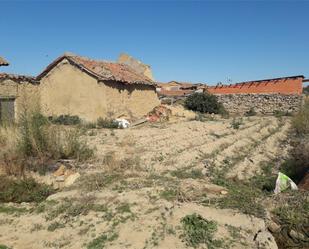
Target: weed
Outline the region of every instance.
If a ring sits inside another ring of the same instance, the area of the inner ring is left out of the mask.
[[[97,127],[100,128],[105,128],[114,129],[118,128],[118,122],[113,121],[115,120],[104,118],[104,119],[100,117],[100,118],[97,119]]]
[[[5,245],[1,244],[0,244],[0,249],[9,249],[11,248]]]
[[[76,187],[81,188],[84,190],[91,192],[91,191],[100,190],[109,186],[113,183],[123,179],[124,175],[116,172],[112,172],[114,173],[97,173],[81,176]]]
[[[118,238],[118,234],[114,233],[110,233],[112,234],[104,234],[96,238],[87,245],[87,249],[101,249],[105,247],[106,243],[113,241]]]
[[[306,100],[304,105],[302,107],[298,113],[292,120],[292,124],[293,128],[298,135],[309,134],[309,100]]]
[[[243,123],[243,119],[241,118],[233,118],[232,122],[231,123],[231,127],[234,129],[239,129],[240,127]]]
[[[289,111],[274,110],[273,115],[278,118],[280,118],[284,116],[291,116],[291,113],[287,112]]]
[[[179,169],[174,171],[173,172],[172,170],[171,175],[181,179],[191,178],[194,179],[202,179],[204,176],[201,170],[195,169],[191,169],[190,171],[182,170],[184,169]]]
[[[61,223],[57,222],[55,222],[51,223],[48,227],[47,230],[51,232],[55,231],[57,229],[66,227],[65,226],[65,225]]]
[[[169,188],[164,190],[160,193],[160,197],[168,201],[172,201],[176,200],[178,195],[178,191],[173,188]]]
[[[214,235],[217,230],[217,223],[214,221],[209,221],[203,218],[201,215],[197,214],[191,214],[193,215],[188,215],[182,218],[181,221],[183,230],[183,234],[181,236],[185,241],[187,245],[196,248],[201,244],[206,244],[208,249],[220,248],[224,242],[221,240],[214,239]]]
[[[294,191],[290,193],[289,192],[285,193],[280,197],[278,197],[278,203],[276,207],[272,212],[278,219],[280,224],[296,229],[296,230],[306,226],[309,221],[309,196],[307,192],[296,192]]]
[[[15,202],[19,203],[24,202],[40,202],[46,199],[50,195],[55,192],[50,186],[43,184],[37,183],[34,179],[30,178],[19,180],[13,180],[9,178],[5,177],[0,177],[0,202]]]
[[[49,117],[49,119],[52,123],[56,124],[67,125],[77,125],[81,123],[81,119],[78,116],[74,115],[62,115],[58,116],[53,116]]]
[[[27,212],[29,211],[25,208],[19,208],[11,206],[5,206],[1,205],[0,208],[0,213],[11,214],[23,214]]]
[[[130,206],[130,204],[128,203],[124,203],[122,204],[115,209],[120,213],[124,213],[128,212],[126,213],[131,213]]]
[[[41,224],[36,223],[34,224],[33,225],[30,231],[31,232],[33,232],[38,231],[43,229],[43,225]]]
[[[224,209],[230,208],[231,209],[236,209],[246,214],[251,215],[262,218],[265,217],[265,210],[260,202],[261,194],[261,190],[250,185],[250,183],[237,183],[229,182],[225,179],[225,185],[228,189],[228,194],[221,198],[216,198],[209,200],[204,201],[203,204],[206,205],[212,204],[217,207]]]

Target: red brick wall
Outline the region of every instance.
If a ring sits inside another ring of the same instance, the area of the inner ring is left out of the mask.
[[[254,93],[270,93],[291,94],[295,94],[302,95],[302,89],[303,77],[297,77],[295,78],[285,78],[270,80],[250,82],[233,84],[234,85],[213,86],[215,87],[209,86],[207,89],[207,91],[213,94],[231,94]]]

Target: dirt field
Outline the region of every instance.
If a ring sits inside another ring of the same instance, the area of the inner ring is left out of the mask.
[[[261,174],[267,162],[272,162],[274,173],[277,166],[274,159],[278,162],[287,154],[287,146],[281,142],[286,140],[290,122],[288,117],[281,119],[273,117],[245,117],[237,125],[238,120],[217,118],[203,122],[176,119],[168,123],[147,124],[127,129],[118,130],[96,129],[87,131],[87,139],[91,145],[96,147],[96,159],[85,165],[76,165],[70,162],[82,176],[72,185],[62,189],[39,205],[29,204],[11,205],[13,212],[0,212],[0,243],[18,249],[61,248],[130,248],[134,249],[153,248],[190,248],[190,243],[184,234],[182,218],[195,213],[210,221],[215,221],[218,227],[203,248],[277,248],[272,235],[267,231],[265,222],[270,214],[264,210],[258,209],[256,205],[248,206],[247,199],[237,200],[244,203],[231,202],[232,189],[225,186],[224,181],[238,182],[250,180],[253,176]],[[243,197],[240,189],[237,197]]]

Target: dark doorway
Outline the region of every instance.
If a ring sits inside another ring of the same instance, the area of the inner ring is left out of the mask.
[[[2,123],[6,123],[6,122],[10,123],[14,121],[15,117],[15,99],[13,98],[0,98],[0,122]]]

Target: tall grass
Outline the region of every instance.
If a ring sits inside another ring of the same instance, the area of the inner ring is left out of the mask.
[[[281,169],[285,173],[290,177],[297,183],[302,179],[307,171],[309,171],[309,100],[306,100],[304,104],[298,113],[293,117],[292,122],[292,128],[295,133],[291,140],[291,145],[292,147],[290,152],[291,158],[285,162]]]
[[[7,174],[19,175],[23,175],[24,171],[28,169],[33,170],[43,171],[51,160],[66,159],[75,159],[81,161],[87,160],[93,156],[93,151],[83,139],[81,130],[76,127],[61,127],[51,124],[49,120],[41,114],[40,110],[38,108],[34,110],[25,110],[19,118],[19,122],[15,125],[0,127],[0,166],[2,166]]]
[[[297,135],[301,135],[299,136],[305,135],[309,135],[309,99],[306,99],[304,104],[296,116],[295,115],[292,121],[292,125]]]

